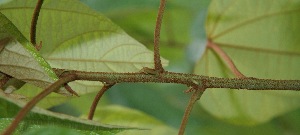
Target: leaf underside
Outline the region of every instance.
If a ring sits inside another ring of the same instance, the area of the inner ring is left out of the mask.
[[[245,75],[249,77],[281,79],[300,79],[300,74],[298,71],[300,64],[300,40],[299,36],[300,30],[300,9],[299,0],[288,1],[284,0],[276,1],[267,0],[263,1],[257,0],[238,1],[234,0],[223,0],[219,1],[213,1],[210,5],[206,22],[206,32],[208,39],[215,43],[227,53],[236,65],[239,70]],[[253,91],[239,90],[217,89],[209,89],[204,94],[199,102],[208,112],[221,119],[234,123],[238,123],[248,125],[252,125],[265,122],[273,118],[286,112],[290,111],[299,107],[300,93],[295,91]],[[235,77],[228,68],[227,64],[214,52],[207,48],[203,56],[196,65],[194,73],[220,77]]]
[[[41,10],[37,26],[37,41],[43,41],[43,46],[40,52],[53,68],[60,68],[85,71],[102,72],[136,72],[145,67],[153,68],[153,52],[131,37],[120,28],[103,15],[91,9],[77,0],[61,0],[59,3],[55,1],[45,1]],[[16,0],[0,6],[0,12],[7,16],[28,40],[29,38],[29,31],[32,13],[34,9],[36,2],[35,0]],[[102,84],[98,82],[76,81],[68,84],[80,95],[100,90]],[[36,95],[37,88],[26,86],[26,88],[31,87],[32,91],[25,91],[21,89],[20,93],[24,94],[29,97]],[[168,61],[162,58],[162,62],[165,67],[168,63]]]

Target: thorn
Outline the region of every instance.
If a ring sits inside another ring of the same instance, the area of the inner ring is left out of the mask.
[[[145,67],[144,67],[138,72],[152,75],[157,75],[159,72],[156,70],[151,68]]]
[[[115,82],[103,82],[103,85],[106,87],[110,87],[116,84]]]
[[[184,91],[184,93],[189,93],[194,91],[196,90],[192,87],[190,87],[190,88]]]
[[[39,51],[40,51],[40,50],[42,47],[42,41],[40,41],[40,43],[35,45],[36,50]]]
[[[69,92],[74,95],[78,97],[81,97],[70,87],[67,83],[65,84],[64,85],[64,86],[68,92]]]

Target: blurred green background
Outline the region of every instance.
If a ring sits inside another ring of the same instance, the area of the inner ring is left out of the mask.
[[[161,43],[161,55],[165,58],[169,60],[169,65],[166,69],[170,71],[189,73],[193,73],[193,68],[196,62],[202,55],[206,41],[204,26],[207,10],[210,0],[192,0],[188,1],[176,0],[169,0],[165,12],[162,26]],[[101,99],[99,107],[116,104],[139,110],[160,120],[173,128],[178,129],[187,103],[189,99],[190,94],[186,94],[182,91],[187,90],[186,86],[170,84],[118,84],[108,91],[103,99]],[[131,36],[152,50],[153,43],[153,34],[155,26],[155,22],[159,1],[157,0],[128,0],[124,1],[112,0],[80,0],[85,4],[106,16],[123,29]],[[186,131],[187,135],[201,134],[202,135],[238,135],[243,134],[250,135],[254,134],[259,135],[295,135],[300,134],[300,130],[298,126],[300,123],[300,109],[294,111],[274,119],[266,123],[251,127],[231,124],[215,118],[202,109],[199,104],[195,104],[194,108],[189,120]],[[76,116],[86,114],[90,106],[81,106],[83,101],[88,105],[91,103],[91,99],[96,94],[92,93],[87,95],[82,96],[80,101],[73,99],[62,105],[51,108],[50,109],[58,112],[62,112]]]

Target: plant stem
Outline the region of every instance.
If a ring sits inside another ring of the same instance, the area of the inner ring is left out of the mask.
[[[234,74],[237,78],[245,78],[246,76],[241,73],[235,65],[233,61],[231,59],[219,46],[215,44],[211,41],[208,41],[207,46],[208,47],[212,49],[218,56],[219,54],[219,57],[225,61],[229,67],[229,68]]]
[[[91,106],[90,109],[88,117],[89,120],[92,120],[94,115],[95,110],[100,99],[107,90],[112,87],[115,83],[111,84],[104,84],[104,85],[100,91],[99,91],[95,97]]]
[[[251,77],[243,78],[222,78],[205,76],[192,74],[182,73],[178,73],[165,71],[159,75],[148,74],[142,73],[117,73],[95,72],[88,72],[72,70],[67,71],[64,69],[52,69],[58,74],[64,72],[64,75],[73,74],[77,75],[77,80],[85,80],[92,81],[109,82],[120,83],[124,82],[133,83],[140,82],[144,83],[148,82],[163,83],[170,83],[183,84],[189,86],[194,86],[196,82],[202,85],[206,88],[224,88],[237,89],[260,90],[300,90],[300,80],[283,80],[261,79]]]
[[[193,106],[197,100],[199,100],[203,93],[205,89],[206,88],[198,88],[194,89],[194,91],[191,97],[184,113],[184,116],[183,116],[181,124],[179,130],[178,135],[183,135],[185,131],[186,126],[188,121],[189,116],[193,108]]]
[[[39,50],[41,46],[41,42],[40,45],[37,45],[36,42],[36,28],[39,15],[40,11],[41,8],[44,0],[38,0],[38,1],[35,8],[32,18],[31,24],[30,35],[30,40],[33,45],[38,49],[36,50]]]
[[[166,3],[166,0],[161,0],[160,3],[159,9],[156,21],[156,25],[154,33],[154,58],[155,70],[156,70],[160,73],[164,72],[164,70],[161,63],[159,48],[160,37],[161,25],[164,11]]]
[[[17,128],[18,124],[31,109],[41,100],[52,92],[60,88],[61,86],[67,82],[73,81],[76,80],[76,75],[72,74],[67,74],[69,75],[64,76],[48,87],[46,89],[36,96],[23,107],[18,113],[13,121],[9,126],[2,134],[3,135],[8,135],[12,134],[13,131]]]

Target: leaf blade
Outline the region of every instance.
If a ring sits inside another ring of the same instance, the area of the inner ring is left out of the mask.
[[[300,32],[300,25],[298,24],[300,17],[295,11],[299,11],[299,0],[289,2],[285,1],[274,2],[270,1],[249,1],[245,2],[239,1],[224,0],[219,2],[214,1],[211,3],[206,25],[206,31],[209,40],[215,43],[227,53],[241,72],[247,76],[261,78],[284,79],[299,79],[300,75],[298,71],[300,55],[300,49],[298,44],[300,40],[297,36]],[[253,125],[265,122],[277,116],[289,111],[299,108],[299,92],[291,91],[261,91],[225,90],[213,89],[205,92],[200,102],[203,107],[215,116],[230,122],[248,125]],[[222,59],[209,49],[206,49],[203,57],[198,61],[194,72],[198,74],[221,77],[234,77]]]
[[[109,134],[114,134],[127,129],[133,129],[131,128],[127,128],[119,126],[113,126],[101,124],[93,121],[85,120],[65,115],[60,114],[56,114],[39,108],[35,107],[25,118],[21,123],[16,131],[18,135],[31,128],[36,129],[42,128],[41,127],[41,125],[54,125],[60,127],[75,129],[85,134],[95,133],[102,134],[100,133]],[[23,103],[19,103],[8,98],[1,94],[0,101],[1,99],[1,104],[0,108],[1,110],[0,117],[1,121],[6,122],[2,124],[1,124],[0,128],[3,129],[13,120],[14,116],[20,109],[24,104]]]
[[[0,13],[0,39],[8,39],[9,41],[5,44],[0,46],[4,46],[0,53],[0,71],[9,75],[15,78],[35,85],[42,88],[45,88],[58,79],[58,78],[50,66],[40,54],[36,50],[30,42],[26,40],[26,39],[19,31],[11,22],[6,16]],[[62,88],[55,92],[66,95],[70,95],[66,90]]]
[[[43,42],[43,47],[41,51],[52,67],[57,68],[72,69],[76,70],[100,72],[137,72],[143,67],[153,67],[153,59],[152,52],[137,41],[132,38],[116,25],[111,22],[108,18],[92,10],[78,1],[63,0],[58,3],[53,1],[45,1],[39,17],[39,22],[37,26],[37,41],[42,40]],[[31,14],[35,4],[35,1],[31,0],[26,1],[17,1],[19,0],[3,5],[0,9],[20,30],[25,35],[29,35],[29,30],[23,24],[29,24],[30,20],[28,18]],[[88,93],[99,89],[94,89],[95,86],[102,86],[98,83],[82,81],[75,81],[75,83],[70,83],[70,86],[79,94]],[[166,66],[168,62],[162,58],[163,65]],[[23,15],[17,18],[13,16],[19,15],[21,11]],[[69,8],[65,8],[67,4]],[[29,40],[29,36],[25,37]]]

